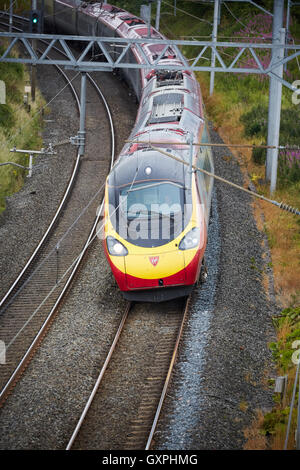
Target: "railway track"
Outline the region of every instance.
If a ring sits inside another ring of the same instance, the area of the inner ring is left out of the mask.
[[[88,399],[67,446],[67,450],[74,449],[116,449],[131,450],[142,449],[149,450],[151,446],[162,407],[167,391],[181,336],[187,315],[189,299],[159,304],[128,304],[126,308],[108,354],[104,362],[94,387]],[[125,418],[120,422],[118,435],[115,434],[115,416]],[[149,349],[153,350],[152,359],[149,363]],[[153,337],[153,330],[157,330],[157,336]],[[139,324],[139,334],[135,335]]]
[[[1,301],[0,327],[2,340],[6,346],[6,363],[0,367],[0,405],[4,402],[13,386],[24,370],[38,345],[41,341],[54,318],[60,303],[77,271],[81,261],[88,248],[100,216],[100,211],[96,211],[102,201],[104,181],[114,157],[114,131],[108,106],[100,89],[92,77],[88,75],[89,85],[87,91],[87,115],[86,124],[88,139],[84,158],[76,157],[72,174],[61,202],[47,230],[34,252],[17,278]],[[79,106],[78,92],[76,90],[79,86],[72,73],[67,75],[59,69],[59,73],[63,73]],[[99,123],[99,115],[108,115],[108,121]],[[105,154],[111,155],[110,162]],[[99,150],[100,144],[104,155]]]
[[[112,442],[115,448],[133,449],[150,448],[164,399],[168,386],[188,308],[188,302],[181,301],[158,305],[128,305],[108,355],[104,362],[93,391],[87,403],[66,449],[102,449],[111,448]],[[86,223],[86,219],[80,220],[81,226],[76,224],[70,231],[70,218],[64,227],[60,216],[53,223],[50,231],[41,245],[42,251],[38,250],[33,264],[20,279],[12,293],[6,297],[3,318],[13,318],[20,317],[25,305],[25,291],[32,303],[33,291],[37,290],[35,281],[36,275],[40,283],[38,290],[42,293],[36,300],[37,305],[21,328],[17,340],[13,344],[17,345],[7,357],[7,362],[12,363],[11,356],[16,357],[19,351],[26,350],[21,362],[17,365],[14,372],[6,383],[0,396],[2,404],[44,336],[54,318],[61,300],[77,270],[73,269],[63,282],[57,282],[73,263],[79,253],[75,268],[77,268],[85,250],[88,247],[98,221],[94,218],[88,239],[77,244],[77,232],[83,232],[82,228]],[[117,436],[110,433],[109,421],[116,406],[109,406],[112,399],[116,403],[121,402],[121,411],[126,417]],[[82,163],[79,159],[77,172],[85,163],[94,161],[93,152],[87,149],[87,156]],[[52,275],[53,292],[45,294],[44,287],[49,290],[48,274]],[[152,360],[145,359],[143,352],[153,350]],[[30,346],[25,348],[24,341],[31,334],[34,339],[29,341]],[[63,213],[67,210],[70,200],[62,207]],[[95,216],[99,198],[97,204],[91,204]],[[153,342],[153,329],[157,331],[157,336]],[[77,182],[70,189],[73,195]],[[144,335],[139,335],[143,323]],[[42,265],[41,270],[35,271],[37,265]],[[69,75],[66,79],[71,82],[74,78]],[[89,120],[92,124],[97,121],[93,117]],[[85,212],[89,212],[91,221],[90,206]],[[48,267],[45,274],[42,266]],[[76,243],[77,249],[76,254],[73,248]],[[119,401],[118,392],[123,396]],[[99,409],[102,417],[99,421]],[[64,238],[66,232],[70,237]],[[71,234],[76,232],[76,238]],[[64,259],[60,258],[63,252]]]

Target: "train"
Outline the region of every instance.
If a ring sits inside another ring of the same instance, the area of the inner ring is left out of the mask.
[[[200,86],[194,74],[190,70],[185,70],[175,49],[171,46],[162,54],[165,46],[149,42],[142,45],[143,52],[153,64],[160,56],[158,63],[162,67],[158,69],[128,68],[119,71],[135,94],[139,104],[135,124],[129,136],[106,179],[105,189],[102,239],[105,254],[116,282],[124,298],[130,301],[162,302],[190,295],[195,285],[204,281],[207,274],[205,259],[212,196],[214,167],[209,132]],[[118,7],[105,3],[89,3],[76,0],[44,0],[45,20],[55,33],[103,37],[146,38],[149,32],[148,26],[144,20]],[[133,46],[127,52],[126,63],[143,63],[142,53]],[[165,39],[163,35],[151,26],[150,38]],[[194,171],[195,167],[206,170],[206,172]],[[179,65],[180,71],[170,66]]]

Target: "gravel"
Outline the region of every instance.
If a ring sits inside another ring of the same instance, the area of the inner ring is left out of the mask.
[[[268,257],[263,258],[262,245],[267,251],[267,241],[265,235],[257,230],[251,207],[251,197],[227,185],[217,182],[215,188],[212,219],[209,228],[209,236],[206,256],[209,275],[204,287],[194,292],[193,306],[173,378],[171,396],[166,401],[164,411],[156,437],[155,449],[242,449],[246,443],[244,431],[255,418],[257,410],[270,411],[273,405],[273,389],[268,386],[268,381],[275,373],[267,342],[275,340],[271,317],[279,312],[273,297],[266,293],[262,284],[262,271],[267,272],[271,286],[274,279],[268,265]],[[243,180],[237,159],[223,158],[230,153],[227,148],[218,148],[214,151],[215,173],[242,186]],[[211,128],[211,140],[216,143],[223,142]]]
[[[222,183],[216,183],[215,187],[207,253],[209,276],[205,285],[194,291],[188,320],[169,392],[155,437],[155,448],[160,450],[181,449],[242,449],[245,444],[244,430],[253,421],[256,409],[269,410],[272,406],[272,391],[266,381],[273,373],[271,356],[267,344],[274,336],[271,318],[278,310],[273,298],[268,296],[262,284],[262,272],[267,270],[267,258],[263,258],[263,247],[267,247],[265,235],[257,230],[252,211],[250,197]],[[62,306],[58,317],[23,377],[1,411],[0,449],[64,449],[99,371],[101,359],[108,349],[119,322],[124,303],[102,253],[99,240],[90,249],[90,254],[72,290],[72,294]],[[1,273],[11,264],[9,260],[14,252],[24,251],[15,247],[24,247],[24,240],[33,239],[32,220],[37,215],[21,216],[22,223],[15,229],[21,197],[16,194],[12,199],[1,222],[0,236],[10,238],[7,249],[2,247]],[[244,183],[236,158],[223,158],[229,154],[228,149],[218,149],[214,152],[216,173],[238,184]],[[128,135],[132,125],[131,117],[120,128],[120,142]],[[40,181],[34,179],[34,187],[40,192],[45,184],[44,176]],[[128,101],[128,111],[132,118],[135,106]],[[220,137],[212,130],[212,140],[219,143]],[[27,183],[22,194],[29,194]],[[20,259],[13,264],[20,266]],[[51,200],[49,211],[55,202]],[[268,270],[271,282],[272,273]]]
[[[57,148],[57,155],[51,155],[37,156],[34,162],[32,178],[26,178],[24,186],[18,193],[6,198],[6,210],[0,215],[0,271],[1,275],[0,290],[0,299],[15,279],[21,268],[29,258],[50,223],[62,197],[71,174],[76,155],[76,149],[69,145]],[[55,144],[64,140],[77,132],[78,120],[78,111],[70,90],[66,87],[62,94],[52,101],[48,108],[50,112],[45,115],[43,138],[44,146],[50,143]],[[43,89],[43,96],[48,103],[58,91],[65,87],[65,80],[50,67],[38,67],[38,79],[46,85]]]

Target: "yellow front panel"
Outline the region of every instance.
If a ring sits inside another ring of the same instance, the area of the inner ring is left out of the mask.
[[[156,251],[148,249],[147,254],[141,255],[127,255],[125,258],[125,264],[126,274],[136,277],[146,279],[158,279],[170,276],[184,269],[184,257],[183,252],[179,250],[171,252],[163,253],[159,252],[159,246]]]

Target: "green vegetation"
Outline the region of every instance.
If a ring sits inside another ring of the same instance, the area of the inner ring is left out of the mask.
[[[35,104],[31,103],[31,108],[29,111],[23,104],[24,87],[29,81],[29,75],[25,67],[21,64],[5,63],[0,63],[0,79],[3,80],[6,86],[6,104],[0,104],[0,162],[13,161],[24,166],[28,166],[28,157],[10,152],[13,147],[29,149],[40,148],[42,143],[41,136],[41,120],[38,110],[42,105],[42,101],[38,93]],[[26,171],[10,165],[0,167],[0,213],[5,209],[5,198],[17,191],[22,187]],[[3,50],[3,45],[0,44],[0,54]]]
[[[266,139],[268,123],[268,108],[264,105],[260,104],[254,107],[248,112],[241,115],[241,120],[245,128],[244,133],[247,138],[257,138],[261,139],[261,144],[266,145]],[[279,161],[278,180],[280,187],[289,186],[300,181],[300,150],[291,148],[290,150],[282,150],[279,154]],[[300,139],[300,131],[299,127],[300,117],[300,108],[295,107],[282,109],[281,118],[280,139],[279,144],[284,146],[287,142],[289,146],[298,146]],[[260,148],[255,148],[252,153],[252,160],[258,165],[264,165],[266,160],[266,149]]]
[[[290,412],[290,406],[294,384],[296,367],[296,363],[300,358],[300,307],[284,309],[281,314],[273,319],[275,327],[278,333],[278,341],[270,344],[274,359],[278,367],[279,374],[288,376],[287,390],[284,398],[279,395],[274,397],[275,405],[272,411],[264,416],[263,428],[264,434],[273,436],[273,449],[282,449],[286,433],[288,419]],[[294,435],[297,423],[297,405],[293,409],[289,443],[287,448],[294,449]],[[299,399],[299,389],[296,395],[296,404]]]
[[[15,2],[13,2],[13,12],[17,14],[18,14],[25,11],[30,9],[31,7],[31,0],[18,0]],[[4,11],[8,11],[9,10],[10,2],[9,0],[0,0],[0,10]]]
[[[0,80],[4,80],[6,87],[6,104],[0,104],[0,162],[13,161],[27,167],[29,158],[9,152],[12,147],[31,149],[38,148],[43,144],[40,137],[41,125],[41,121],[37,111],[42,105],[42,101],[38,93],[36,101],[32,106],[29,112],[23,105],[24,86],[29,83],[30,78],[29,73],[26,67],[20,64],[6,63],[0,63]],[[0,167],[0,214],[5,208],[5,198],[17,191],[22,187],[26,171],[10,165]],[[14,12],[19,13],[30,8],[30,0],[19,0],[14,5]],[[9,8],[9,0],[0,0],[0,10],[6,10]],[[3,51],[3,43],[0,42],[0,55]]]
[[[300,306],[295,308],[288,308],[283,310],[279,316],[273,319],[274,325],[279,333],[279,340],[270,344],[270,349],[271,349],[275,360],[281,372],[286,374],[290,369],[294,369],[294,362],[292,361],[292,357],[295,352],[295,347],[293,347],[294,341],[299,340],[300,342]]]

